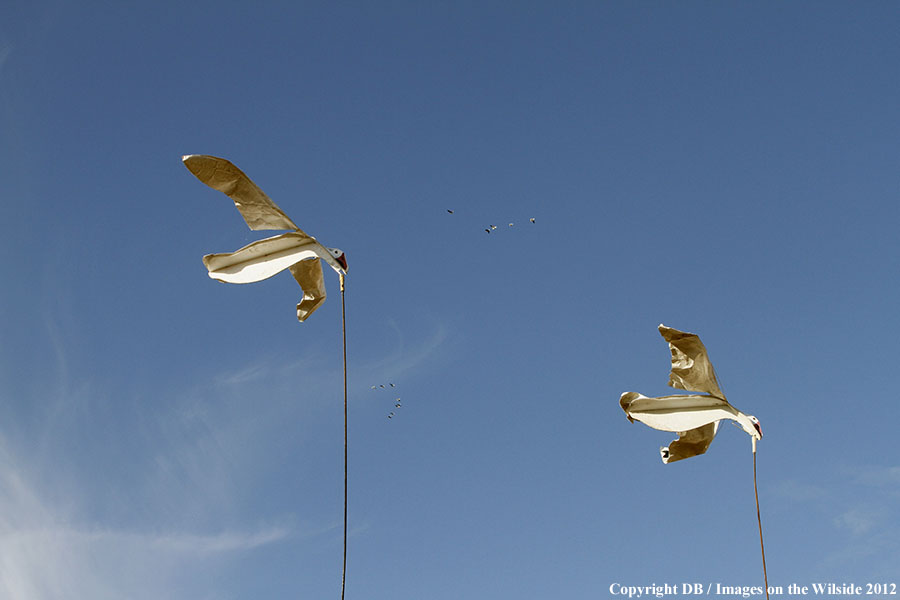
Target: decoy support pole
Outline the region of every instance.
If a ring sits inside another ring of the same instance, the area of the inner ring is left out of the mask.
[[[764,581],[766,592],[766,598],[769,598],[767,578],[767,574],[762,530],[758,496],[757,483],[756,456],[756,438],[752,436],[753,444],[753,465],[754,487],[755,498],[759,529],[761,551],[764,576]]]
[[[341,600],[344,600],[346,577],[347,554],[348,490],[348,467],[347,420],[348,414],[347,389],[347,354],[346,331],[345,300],[344,302],[345,290],[344,273],[339,274],[340,280],[340,285],[342,309],[343,364],[344,419],[344,500],[343,523],[343,559],[341,593]]]

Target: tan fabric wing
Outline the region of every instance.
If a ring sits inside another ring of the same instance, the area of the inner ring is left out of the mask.
[[[694,456],[704,454],[708,449],[716,434],[719,422],[717,421],[679,434],[679,438],[671,443],[668,448],[668,458],[664,460],[667,464],[673,462]]]
[[[303,299],[297,306],[297,317],[300,322],[304,321],[326,300],[326,292],[321,262],[318,258],[313,260],[303,260],[296,263],[289,268],[294,277],[304,292]]]
[[[680,331],[660,324],[659,328],[660,334],[669,344],[671,355],[671,371],[668,386],[689,391],[703,392],[725,400],[725,396],[719,387],[714,369],[710,361],[705,347],[697,335]]]
[[[212,188],[222,192],[232,199],[251,230],[299,230],[296,224],[254,183],[238,168],[228,160],[206,155],[190,155],[182,157],[184,164],[200,181]]]

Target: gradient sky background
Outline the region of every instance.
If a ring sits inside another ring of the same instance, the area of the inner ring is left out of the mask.
[[[298,286],[287,273],[251,286],[224,285],[208,279],[201,255],[232,250],[270,234],[249,231],[228,198],[203,186],[180,164],[183,153],[228,157],[254,179],[303,229],[348,255],[347,304],[350,375],[350,504],[348,599],[606,598],[611,583],[762,585],[749,437],[726,425],[705,456],[664,466],[656,450],[674,437],[627,421],[617,402],[622,391],[666,395],[670,352],[655,329],[660,322],[701,335],[731,403],[760,419],[759,486],[770,584],[900,581],[900,464],[897,453],[900,176],[900,4],[893,2],[444,2],[124,3],[5,0],[0,6],[0,195],[5,223],[0,252],[0,597],[18,600],[338,598],[341,578],[342,452],[340,297],[335,273],[326,272],[329,299],[307,323],[295,322]]]

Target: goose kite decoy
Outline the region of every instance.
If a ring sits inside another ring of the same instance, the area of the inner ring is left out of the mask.
[[[209,277],[223,282],[240,284],[262,281],[288,268],[303,291],[303,299],[297,306],[297,318],[302,323],[325,301],[326,294],[320,258],[342,276],[348,269],[345,254],[339,249],[325,247],[313,237],[305,233],[254,183],[239,169],[226,159],[205,155],[187,155],[182,158],[185,165],[201,182],[231,198],[251,230],[292,230],[287,233],[254,242],[232,253],[210,254],[203,257],[203,261],[208,270]]]
[[[635,392],[625,392],[620,398],[620,404],[630,422],[637,420],[653,428],[665,431],[677,432],[679,437],[668,446],[659,448],[663,463],[669,463],[705,453],[716,435],[721,419],[733,419],[752,438],[755,452],[755,442],[763,437],[759,422],[755,417],[743,413],[730,405],[719,387],[716,376],[705,347],[697,335],[678,330],[659,324],[660,335],[668,342],[671,352],[671,371],[668,385],[674,388],[697,392],[702,394],[676,395],[651,398]]]

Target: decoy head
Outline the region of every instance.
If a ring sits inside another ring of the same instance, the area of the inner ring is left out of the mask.
[[[742,424],[742,428],[744,428],[747,433],[756,438],[761,439],[763,435],[761,429],[760,423],[758,419],[751,415],[746,415],[753,429],[751,430]]]
[[[335,263],[340,266],[340,272],[346,273],[348,269],[347,261],[344,252],[339,249],[333,248],[326,248],[326,249],[333,259],[333,261],[328,261],[335,270],[339,270],[335,265]]]

